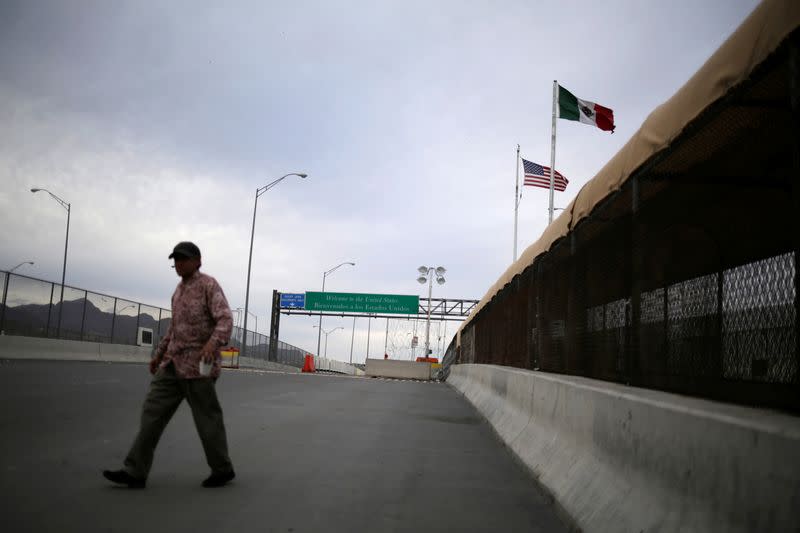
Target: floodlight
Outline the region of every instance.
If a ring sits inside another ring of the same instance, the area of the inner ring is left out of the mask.
[[[425,276],[421,276],[417,278],[417,280],[420,284],[424,284],[427,282],[427,278],[423,277]]]
[[[441,285],[445,283],[445,278],[440,276],[441,277],[437,277],[437,282],[440,286]]]
[[[437,275],[441,276],[446,273],[446,269],[444,267],[440,266],[436,268],[435,271]]]
[[[418,266],[418,272],[421,274],[427,274],[428,270],[428,267],[424,266],[420,266],[419,268]]]

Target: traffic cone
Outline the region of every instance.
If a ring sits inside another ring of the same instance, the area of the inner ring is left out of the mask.
[[[302,372],[315,373],[314,357],[310,354],[306,354],[303,369],[302,367]]]

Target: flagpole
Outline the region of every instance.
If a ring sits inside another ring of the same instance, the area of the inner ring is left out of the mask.
[[[555,163],[556,129],[556,120],[558,97],[558,83],[554,79],[553,86],[552,126],[551,147],[550,182],[549,207],[549,217],[548,224],[552,223],[554,209],[553,205],[554,201],[554,183]]]
[[[513,259],[515,263],[517,256],[518,230],[518,217],[519,195],[519,168],[520,146],[517,144],[516,171],[515,203],[514,233],[513,254]]]

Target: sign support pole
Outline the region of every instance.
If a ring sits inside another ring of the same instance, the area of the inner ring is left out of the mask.
[[[270,330],[269,340],[268,361],[277,362],[277,346],[279,335],[280,313],[280,294],[277,290],[273,290],[272,308]]]

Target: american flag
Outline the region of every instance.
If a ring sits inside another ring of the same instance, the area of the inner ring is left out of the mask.
[[[524,185],[550,189],[550,167],[545,166],[523,159],[524,171]],[[554,180],[554,190],[560,191],[564,191],[569,181],[560,173],[556,170]]]

